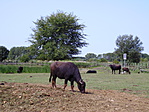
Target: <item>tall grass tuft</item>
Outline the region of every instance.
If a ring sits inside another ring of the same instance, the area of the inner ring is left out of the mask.
[[[26,73],[49,73],[50,71],[50,67],[47,65],[43,66],[23,66],[23,71],[21,72]],[[0,65],[0,73],[17,73],[17,72],[19,65]]]
[[[50,67],[48,66],[36,66],[32,67],[24,67],[24,71],[23,69],[24,73],[49,73],[50,71]]]
[[[11,65],[0,65],[0,73],[16,73],[18,68],[17,66]]]

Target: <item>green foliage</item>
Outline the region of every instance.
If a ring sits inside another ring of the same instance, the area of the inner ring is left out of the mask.
[[[17,73],[18,66],[8,65],[0,65],[0,73]]]
[[[104,58],[109,61],[111,62],[116,59],[117,59],[117,57],[115,53],[105,53],[107,54],[103,54],[103,58]]]
[[[92,64],[91,63],[81,62],[74,62],[75,66],[76,64],[78,68],[86,68],[91,66]]]
[[[26,54],[24,55],[21,57],[20,56],[20,61],[23,62],[28,62],[30,59],[29,55]]]
[[[92,59],[96,59],[97,58],[96,54],[92,53],[87,53],[85,56],[86,60]]]
[[[50,71],[50,66],[39,66],[29,67],[25,66],[23,72],[26,73],[49,73]]]
[[[148,58],[141,58],[141,62],[148,62],[149,61]]]
[[[113,63],[118,64],[119,64],[119,61],[115,59],[113,62]]]
[[[85,26],[86,25],[80,24],[79,25],[78,20],[76,16],[59,11],[59,12],[51,14],[51,15],[44,18],[45,17],[42,17],[35,22],[33,23],[37,26],[33,30],[34,33],[32,35],[31,40],[29,40],[32,44],[30,48],[32,49],[31,53],[35,55],[37,59],[46,60],[60,60],[67,59],[72,57],[72,55],[76,55],[80,53],[79,49],[77,48],[81,48],[87,45],[87,44],[84,40],[86,35],[84,33],[83,35],[83,30]]]
[[[100,59],[103,57],[103,54],[98,54],[97,58]]]
[[[9,51],[6,47],[2,46],[0,46],[0,62],[1,62],[7,58]]]
[[[29,51],[27,47],[13,47],[12,49],[11,47],[8,57],[8,59],[14,60],[18,60],[20,58],[24,55],[28,53]]]
[[[23,73],[49,73],[50,71],[50,67],[48,66],[23,66]],[[14,65],[0,65],[0,73],[17,73],[18,67],[20,66]]]
[[[139,63],[140,61],[140,53],[136,51],[131,51],[130,53],[129,51],[128,59],[129,63]]]
[[[122,35],[124,36],[119,36],[116,41],[116,45],[118,48],[114,50],[116,50],[115,53],[117,53],[121,60],[124,58],[122,57],[125,52],[127,55],[127,59],[129,63],[135,62],[133,63],[139,63],[140,61],[140,55],[142,50],[143,52],[144,48],[142,47],[142,43],[143,44],[137,36],[133,39],[133,35]]]
[[[86,60],[90,62],[97,61],[97,59],[95,58],[89,58],[91,59]]]
[[[102,58],[98,61],[103,62],[109,62],[104,58]]]
[[[141,57],[142,60],[147,62],[148,60],[149,62],[149,55],[145,53],[143,53],[142,52]]]

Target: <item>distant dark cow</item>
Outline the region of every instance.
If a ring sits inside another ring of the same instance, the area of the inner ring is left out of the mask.
[[[130,74],[132,73],[128,70],[130,69],[125,67],[123,69],[122,67],[123,73],[125,71]]]
[[[67,85],[68,79],[71,83],[71,88],[73,92],[74,90],[73,91],[74,87],[74,80],[77,84],[78,85],[78,89],[79,89],[81,93],[85,93],[85,89],[86,83],[82,80],[79,70],[75,64],[70,62],[55,62],[51,64],[50,69],[51,67],[51,72],[49,80],[50,83],[51,81],[51,77],[52,79],[52,86],[53,88],[56,87],[56,79],[57,77],[61,79],[65,79],[64,88],[65,89]]]
[[[121,72],[121,65],[109,65],[112,70],[112,75],[114,71],[114,75],[115,74],[115,70],[119,70],[119,75]]]
[[[22,73],[23,69],[23,67],[19,66],[21,67],[18,67],[17,73]]]
[[[95,70],[89,70],[85,73],[97,73],[97,71]]]

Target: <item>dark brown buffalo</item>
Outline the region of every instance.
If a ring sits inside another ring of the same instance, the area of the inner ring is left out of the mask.
[[[97,71],[95,70],[89,70],[85,73],[97,73]]]
[[[131,74],[131,73],[129,69],[129,68],[124,67],[123,69],[122,67],[123,73],[125,71],[130,74]]]
[[[19,66],[21,67],[18,67],[17,73],[22,73],[23,69],[23,67]]]
[[[112,75],[114,71],[114,75],[115,74],[115,70],[119,70],[119,75],[121,72],[121,65],[109,65],[112,70]]]
[[[68,80],[71,82],[71,88],[73,92],[74,90],[73,91],[74,87],[74,80],[77,84],[78,86],[78,90],[79,88],[80,92],[85,93],[85,87],[86,85],[84,81],[82,80],[79,70],[75,64],[70,62],[55,62],[51,64],[50,69],[51,67],[51,72],[49,80],[50,83],[51,81],[51,77],[52,79],[52,86],[53,88],[56,87],[56,79],[57,77],[61,79],[65,79],[64,85],[64,89],[66,88]]]

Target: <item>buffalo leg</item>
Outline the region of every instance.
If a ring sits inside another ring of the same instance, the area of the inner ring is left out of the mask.
[[[121,70],[119,70],[119,75],[121,72]]]
[[[112,74],[115,74],[115,70],[112,70]]]
[[[66,78],[64,84],[64,90],[67,86],[67,84],[68,80]]]
[[[115,74],[115,70],[112,70],[112,74]]]
[[[53,77],[52,82],[52,87],[54,88],[55,87],[56,89],[56,77]]]
[[[52,87],[54,88],[55,87],[56,89],[56,82],[52,80]]]
[[[74,81],[71,81],[71,89],[74,93]]]

